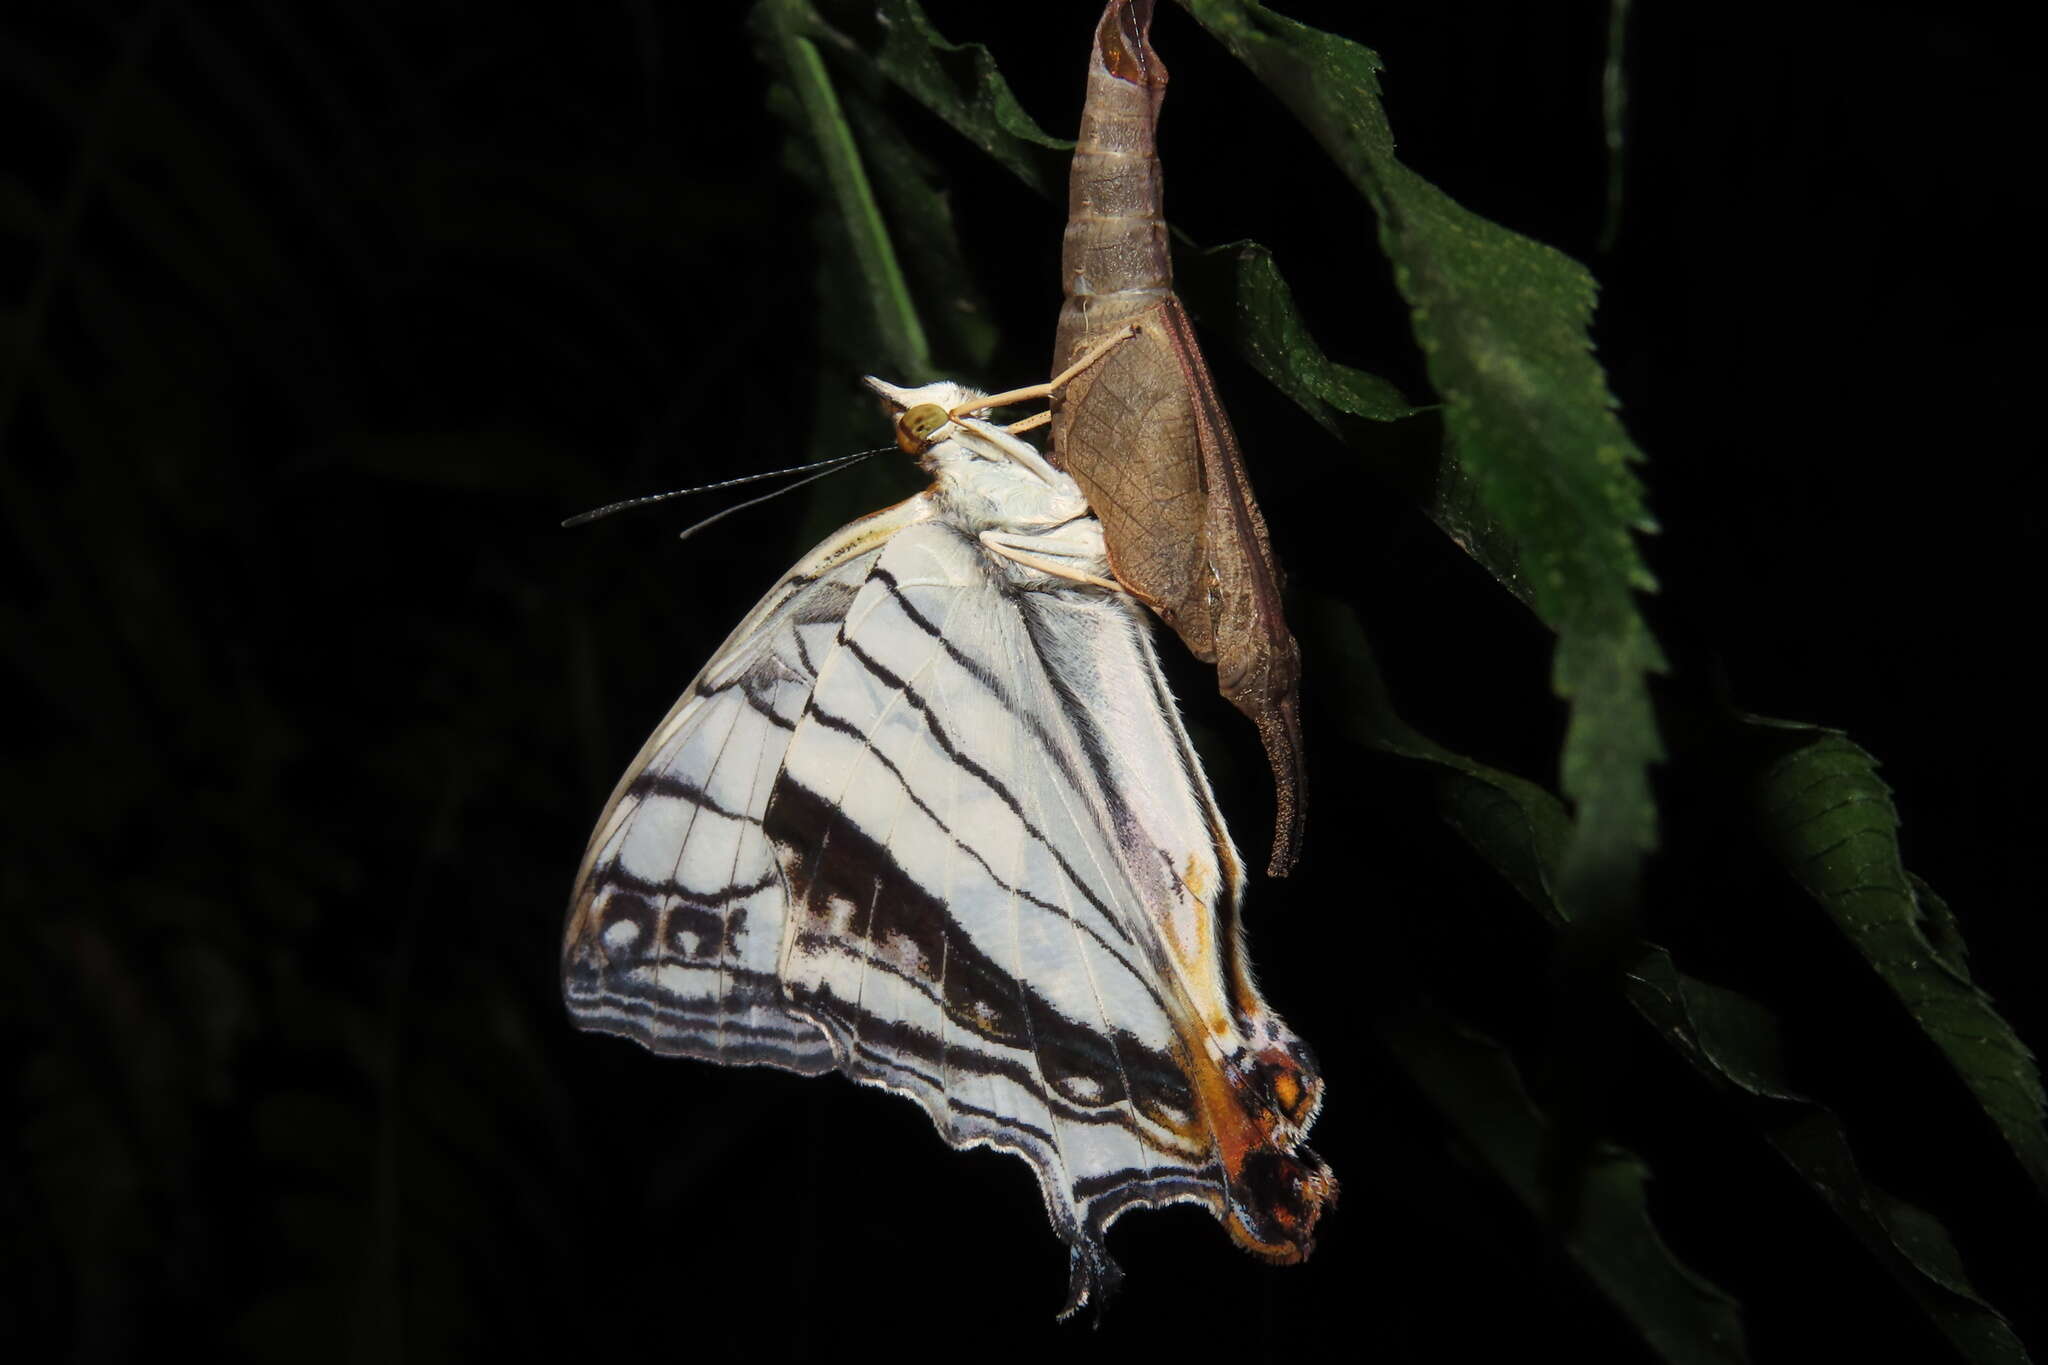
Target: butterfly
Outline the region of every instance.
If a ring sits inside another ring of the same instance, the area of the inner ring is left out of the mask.
[[[1111,578],[1101,529],[1075,482],[1014,433],[976,415],[997,400],[948,382],[908,390],[871,379],[933,483],[921,494],[844,526],[788,572],[736,628],[642,748],[606,805],[579,870],[561,955],[565,998],[579,1026],[635,1039],[655,1052],[814,1074],[833,1070],[918,1101],[951,1146],[1006,1149],[1029,1161],[1071,1260],[1065,1316],[1105,1295],[1120,1274],[1102,1245],[1107,1227],[1126,1210],[1185,1202],[1207,1206],[1240,1245],[1273,1262],[1302,1260],[1337,1182],[1303,1140],[1324,1098],[1310,1051],[1265,1003],[1249,971],[1239,916],[1246,876],[1160,670],[1143,609]]]

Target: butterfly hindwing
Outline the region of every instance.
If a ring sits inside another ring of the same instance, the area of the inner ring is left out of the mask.
[[[983,548],[949,527],[929,523],[897,535],[867,577],[800,720],[765,820],[790,884],[793,927],[781,974],[792,1002],[827,1031],[851,1075],[916,1097],[955,1145],[986,1143],[1022,1153],[1037,1167],[1055,1223],[1090,1246],[1122,1208],[1188,1198],[1216,1203],[1208,1140],[1173,1052],[1176,1036],[1126,856],[1112,836],[1098,755],[1063,702],[1054,675],[1072,669],[1074,650],[1108,651],[1141,690],[1156,669],[1132,607],[1103,595],[1079,603],[1056,594],[1004,592]],[[1179,735],[1154,716],[1158,742],[1169,751]]]
[[[1071,958],[1106,1023],[1102,1030],[1137,1148],[1119,1169],[1109,1143],[1074,1186],[1076,1213],[1094,1238],[1125,1209],[1190,1200],[1221,1211],[1213,1139],[1191,1092],[1182,1020],[1192,1013],[1185,984],[1162,946],[1161,927],[1186,890],[1170,873],[1172,832],[1192,833],[1209,865],[1217,860],[1207,840],[1222,836],[1220,821],[1208,821],[1207,785],[1191,789],[1186,776],[1190,752],[1152,650],[1148,624],[1131,600],[1033,593],[1017,595],[1007,649],[1018,727],[1066,780],[1031,785],[1024,815],[1044,839],[1028,839],[1035,879],[1057,891],[1073,927]],[[1072,1098],[1100,1072],[1096,1067],[1063,1065],[1063,1090]],[[1061,1038],[1078,1052],[1096,1044],[1066,1031]]]

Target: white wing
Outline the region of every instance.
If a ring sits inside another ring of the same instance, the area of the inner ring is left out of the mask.
[[[773,851],[761,832],[761,820],[796,723],[811,692],[818,659],[831,650],[847,609],[891,533],[929,513],[915,498],[844,528],[788,574],[736,629],[643,747],[610,799],[580,870],[564,944],[563,971],[566,1002],[580,1026],[633,1038],[655,1051],[735,1064],[768,1064],[812,1075],[835,1066],[830,1046],[815,1024],[790,1010],[774,974],[782,945],[785,897]]]
[[[826,1029],[848,1074],[918,1098],[953,1145],[991,1144],[1024,1154],[1037,1169],[1052,1218],[1075,1247],[1082,1294],[1105,1268],[1099,1242],[1106,1224],[1125,1208],[1191,1199],[1221,1211],[1224,1187],[1213,1140],[1177,1055],[1175,983],[1157,941],[1145,895],[1162,893],[1171,875],[1156,848],[1134,855],[1112,831],[1129,812],[1103,785],[1109,775],[1060,688],[1095,681],[1072,671],[1075,647],[1144,686],[1156,673],[1140,620],[1125,599],[1103,593],[1003,592],[981,547],[951,527],[932,522],[901,532],[882,553],[848,612],[841,646],[824,662],[766,814],[766,833],[782,856],[794,919],[781,974],[791,1003]],[[1174,752],[1179,728],[1142,706],[1153,733],[1118,728],[1125,755],[1163,755],[1167,790],[1190,791]],[[1186,820],[1211,863],[1210,825]],[[1126,819],[1128,838],[1144,846],[1151,833]]]

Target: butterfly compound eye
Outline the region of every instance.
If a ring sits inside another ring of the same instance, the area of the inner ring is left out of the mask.
[[[898,417],[896,425],[898,443],[907,454],[919,454],[929,445],[935,433],[952,420],[946,409],[936,404],[922,403],[909,408]]]

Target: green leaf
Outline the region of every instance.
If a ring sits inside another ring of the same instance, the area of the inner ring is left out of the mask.
[[[850,377],[876,371],[895,382],[924,383],[939,374],[932,354],[934,338],[956,373],[977,374],[990,363],[999,341],[983,296],[974,281],[941,178],[886,111],[879,98],[887,89],[872,55],[823,22],[807,0],[767,0],[753,12],[763,59],[780,81],[769,100],[798,134],[786,150],[796,172],[811,183],[819,198],[817,283],[818,329],[828,361],[817,383],[810,453],[819,459],[867,446],[878,436],[875,402]],[[903,497],[902,472],[888,462],[870,462],[816,488],[795,531],[799,545],[812,544],[855,514]],[[813,84],[814,98],[804,99],[793,88],[802,80]],[[798,70],[791,53],[804,53],[806,65]],[[916,264],[908,273],[896,263],[906,257]]]
[[[1321,645],[1318,656],[1334,676],[1336,691],[1351,702],[1342,714],[1347,733],[1363,746],[1425,764],[1431,775],[1439,813],[1511,885],[1559,929],[1569,923],[1553,892],[1553,880],[1569,839],[1570,818],[1556,796],[1532,782],[1459,755],[1416,731],[1397,713],[1364,634],[1348,609],[1329,597],[1306,601],[1301,617],[1309,635]]]
[[[1471,213],[1398,161],[1378,92],[1379,57],[1359,44],[1293,22],[1249,0],[1182,0],[1183,7],[1259,77],[1318,141],[1379,214],[1381,248],[1390,259],[1444,412],[1451,454],[1487,515],[1516,547],[1514,587],[1559,636],[1552,683],[1572,709],[1561,762],[1563,791],[1575,806],[1574,835],[1562,869],[1564,896],[1604,916],[1632,899],[1641,861],[1656,840],[1648,769],[1661,755],[1647,689],[1647,675],[1663,668],[1662,656],[1634,602],[1634,592],[1655,588],[1635,544],[1636,533],[1655,530],[1629,465],[1643,458],[1621,426],[1587,333],[1596,288],[1589,274],[1566,256]]]
[[[1841,1120],[1832,1110],[1796,1092],[1784,1073],[1779,1023],[1768,1009],[1734,992],[1681,975],[1661,948],[1647,953],[1630,972],[1629,997],[1643,1016],[1710,1080],[1731,1083],[1772,1104],[1759,1107],[1755,1116],[1767,1140],[1906,1293],[1966,1361],[2014,1365],[2029,1359],[2002,1315],[1975,1293],[1944,1229],[1934,1217],[1870,1185],[1861,1174]]]
[[[834,219],[847,234],[883,348],[881,355],[893,373],[921,382],[933,373],[924,330],[855,140],[814,38],[815,18],[805,0],[765,0],[755,11],[755,22],[787,88],[792,91],[839,210]]]
[[[1793,877],[1816,899],[1953,1066],[2039,1190],[2048,1195],[2048,1132],[2042,1123],[2048,1101],[2034,1056],[1969,975],[1961,936],[1947,906],[1902,866],[1897,812],[1873,758],[1840,731],[1747,715],[1739,719],[1752,733],[1789,749],[1767,765],[1756,780],[1756,811],[1766,839]]]
[[[1208,326],[1227,326],[1243,355],[1258,372],[1333,435],[1344,437],[1338,413],[1381,422],[1394,421],[1420,413],[1388,380],[1330,360],[1309,331],[1294,304],[1293,295],[1267,248],[1255,242],[1244,241],[1206,249],[1187,248],[1175,253],[1175,283]]]
[[[1665,1360],[1681,1365],[1710,1365],[1747,1360],[1739,1306],[1726,1294],[1684,1266],[1657,1234],[1646,1205],[1647,1167],[1634,1154],[1608,1145],[1596,1151],[1579,1187],[1576,1207],[1558,1211],[1544,1165],[1549,1142],[1547,1122],[1526,1091],[1507,1051],[1430,1007],[1416,1005],[1383,1022],[1380,1036],[1401,1066],[1530,1214],[1559,1228],[1566,1252]]]
[[[1965,1360],[1986,1365],[2017,1365],[2028,1356],[2002,1315],[1974,1293],[1939,1221],[1868,1184],[1857,1167],[1845,1129],[1833,1111],[1799,1093],[1784,1073],[1782,1029],[1770,1009],[1735,992],[1682,974],[1664,949],[1646,943],[1623,977],[1626,998],[1655,1034],[1731,1100],[1748,1106],[1771,1148],[1806,1182]],[[1417,732],[1396,714],[1363,633],[1346,608],[1324,598],[1302,616],[1338,691],[1352,701],[1344,717],[1349,735],[1364,746],[1425,765],[1432,773],[1439,814],[1556,929],[1570,924],[1569,903],[1555,895],[1566,843],[1567,818],[1561,801],[1536,784],[1458,755]]]
[[[1047,135],[1021,106],[998,71],[990,51],[981,44],[951,44],[940,35],[914,0],[884,0],[875,8],[885,36],[874,63],[882,73],[1041,195],[1055,199],[1065,188],[1072,142]]]
[[[935,362],[956,373],[985,374],[996,352],[1000,338],[963,251],[951,198],[943,191],[941,175],[879,106],[861,94],[851,92],[842,104],[856,133],[897,247],[908,263],[908,281],[916,309],[931,339]]]

